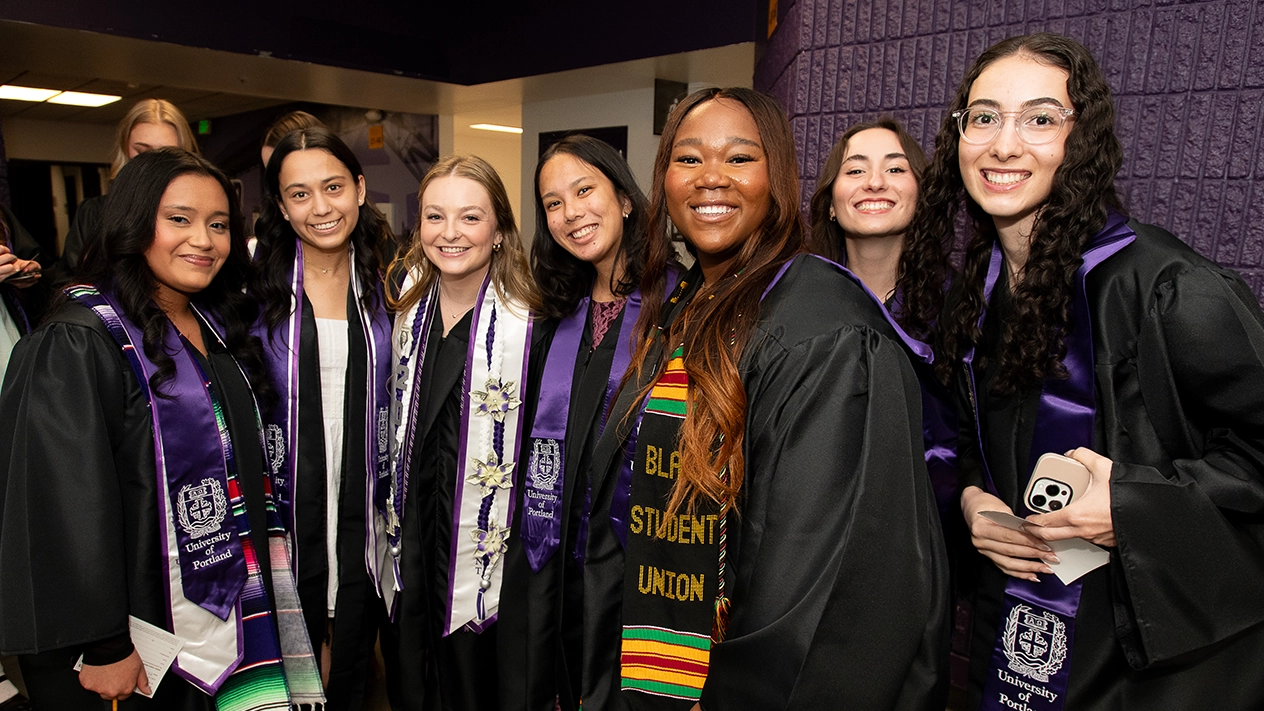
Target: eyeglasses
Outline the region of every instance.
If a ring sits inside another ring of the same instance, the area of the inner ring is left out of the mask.
[[[990,143],[999,133],[1004,125],[1006,116],[1018,116],[1017,131],[1021,140],[1030,145],[1038,145],[1050,143],[1060,135],[1066,122],[1075,114],[1074,109],[1056,106],[1036,106],[1022,111],[1010,112],[1001,112],[988,108],[977,107],[954,111],[951,116],[957,119],[960,134],[967,143],[978,145]]]

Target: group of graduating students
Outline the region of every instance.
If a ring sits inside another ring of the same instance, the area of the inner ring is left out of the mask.
[[[535,170],[536,231],[528,259],[499,176],[479,157],[443,158],[420,183],[418,230],[392,261],[390,231],[370,202],[356,157],[326,128],[301,128],[280,138],[270,159],[253,266],[228,181],[208,162],[175,148],[140,154],[120,172],[102,213],[102,249],[41,327],[17,343],[0,401],[0,649],[18,654],[36,708],[212,708],[359,707],[378,628],[397,706],[408,709],[943,709],[946,698],[951,599],[971,607],[970,709],[1258,708],[1264,701],[1264,602],[1264,314],[1240,277],[1198,256],[1165,231],[1127,219],[1112,185],[1122,161],[1109,91],[1091,54],[1072,39],[1043,33],[1001,41],[972,64],[942,122],[930,161],[897,122],[883,120],[849,129],[829,156],[803,225],[792,129],[776,102],[748,89],[704,89],[682,100],[664,126],[648,201],[614,148],[576,135],[547,150]],[[1048,515],[1024,509],[1022,493],[1037,455],[1067,452],[1092,474],[1083,498]],[[154,697],[129,633],[129,615],[177,634],[184,645]],[[1107,547],[1111,561],[1068,586],[1052,574],[1050,542],[1073,537]],[[960,274],[945,259],[963,204],[971,229]],[[980,515],[984,510],[1016,513],[1028,522],[1015,531]],[[677,232],[694,261],[687,270],[676,261]]]

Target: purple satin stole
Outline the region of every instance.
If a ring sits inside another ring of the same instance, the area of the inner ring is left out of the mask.
[[[297,486],[297,450],[299,394],[299,359],[304,291],[302,244],[296,237],[294,262],[287,279],[291,284],[293,308],[286,322],[274,332],[261,323],[254,329],[264,345],[269,369],[280,390],[278,403],[264,424],[267,462],[281,520],[287,531],[295,532],[294,504]],[[389,492],[390,467],[389,448],[389,394],[387,389],[391,362],[390,322],[385,312],[383,284],[362,285],[354,268],[355,256],[351,249],[351,287],[365,341],[368,361],[366,372],[365,464],[367,475],[365,560],[368,571],[378,581],[374,511],[385,514]],[[367,289],[375,289],[380,307],[372,310],[365,309],[362,299]],[[298,567],[297,538],[291,537],[293,567]]]
[[[574,312],[560,322],[547,356],[531,437],[532,444],[524,492],[521,534],[528,560],[534,572],[539,572],[560,546],[561,520],[560,509],[563,497],[566,455],[565,444],[575,367],[588,315],[590,296],[581,299]],[[599,428],[604,428],[607,407],[613,393],[631,362],[633,332],[641,309],[641,296],[639,288],[627,297],[600,413]]]
[[[1058,711],[1064,708],[1082,580],[1065,585],[1054,575],[1045,575],[1038,584],[1016,578],[1008,578],[998,635],[984,687],[981,709],[988,711],[1021,708],[1031,711]],[[1078,447],[1092,447],[1096,411],[1092,322],[1085,287],[1087,273],[1136,239],[1124,216],[1111,212],[1103,229],[1084,246],[1083,261],[1076,273],[1072,316],[1065,339],[1067,353],[1063,360],[1069,378],[1045,378],[1037,410],[1037,424],[1029,456],[1028,478],[1039,456],[1048,452],[1062,453]],[[985,483],[990,494],[998,494],[986,458],[979,419],[978,392],[973,368],[974,348],[963,359],[968,378]],[[979,318],[980,330],[1004,261],[999,242],[993,248],[984,291],[985,307]],[[1017,515],[1024,517],[1032,514],[1020,501]]]
[[[139,383],[142,394],[150,404],[157,476],[165,476],[170,501],[159,502],[163,516],[173,518],[183,597],[225,620],[237,604],[248,573],[241,540],[249,535],[248,521],[244,514],[237,516],[231,504],[240,501],[232,442],[221,429],[209,383],[188,344],[173,325],[167,325],[163,348],[176,362],[175,378],[163,385],[160,397],[150,392],[149,377],[159,369],[136,344],[143,342],[143,331],[130,321],[112,296],[85,285],[67,287],[67,295],[93,310],[121,347]],[[163,551],[167,550],[165,524],[162,528]]]

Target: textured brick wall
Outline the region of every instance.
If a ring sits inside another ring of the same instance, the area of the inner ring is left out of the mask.
[[[1125,162],[1117,183],[1129,212],[1140,220],[1165,227],[1214,261],[1236,268],[1264,300],[1264,148],[1258,148],[1264,104],[1264,2],[1229,0],[1178,3],[1173,0],[884,0],[783,0],[780,21],[756,69],[755,87],[779,99],[790,114],[798,149],[805,204],[834,139],[853,123],[889,113],[901,119],[929,151],[944,110],[969,63],[988,46],[1009,36],[1045,30],[1065,34],[1083,42],[1098,60],[1116,97],[1118,134],[1125,149]]]

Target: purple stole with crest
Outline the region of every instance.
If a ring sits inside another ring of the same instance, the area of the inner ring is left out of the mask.
[[[984,686],[981,709],[988,711],[1025,707],[1033,711],[1059,711],[1064,708],[1082,580],[1065,585],[1054,575],[1045,575],[1039,583],[1008,577],[997,638]],[[1048,452],[1061,453],[1080,447],[1093,447],[1096,408],[1092,320],[1085,287],[1088,272],[1132,242],[1136,236],[1124,216],[1111,211],[1104,228],[1087,243],[1076,275],[1071,318],[1065,338],[1067,349],[1063,362],[1069,378],[1045,377],[1037,409],[1037,422],[1029,456],[1029,474],[1039,456]],[[979,420],[978,390],[973,367],[975,351],[972,347],[964,359],[985,483],[990,494],[998,494],[988,465]],[[1004,261],[998,242],[993,247],[984,292],[984,308],[978,321],[980,330]],[[1016,514],[1022,518],[1032,514],[1020,501]]]
[[[350,248],[351,289],[367,348],[366,417],[363,426],[365,430],[365,470],[367,478],[365,509],[366,530],[365,565],[376,584],[380,579],[377,551],[380,545],[381,528],[374,525],[375,514],[386,510],[390,471],[389,450],[389,396],[387,388],[390,364],[390,323],[386,313],[382,283],[362,285],[355,269],[355,252]],[[294,262],[289,275],[291,284],[291,312],[285,323],[274,332],[261,323],[255,329],[264,346],[270,372],[279,389],[279,402],[265,422],[266,454],[281,519],[287,530],[294,534],[299,426],[299,351],[301,340],[303,289],[303,243],[296,238]],[[361,299],[369,289],[375,290],[380,308],[366,310]],[[297,537],[291,534],[292,560],[298,565]],[[346,475],[358,475],[353,467]]]

